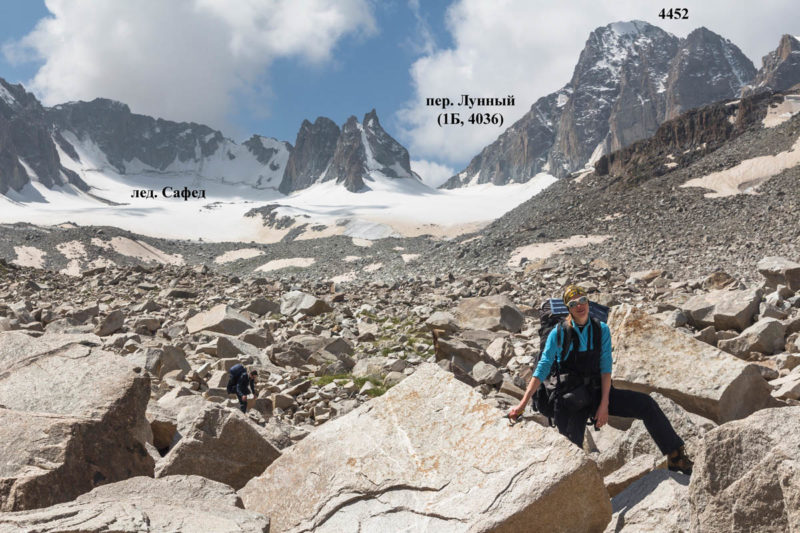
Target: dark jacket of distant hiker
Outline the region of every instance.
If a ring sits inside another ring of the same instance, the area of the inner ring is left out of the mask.
[[[254,381],[245,367],[241,364],[237,364],[229,370],[230,378],[229,377],[228,393],[235,393],[239,401],[241,410],[245,413],[247,402],[243,398],[244,396],[252,393],[254,395],[256,394]]]

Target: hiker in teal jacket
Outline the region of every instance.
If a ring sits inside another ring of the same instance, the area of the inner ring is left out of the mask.
[[[609,415],[641,419],[659,448],[668,458],[668,469],[691,474],[692,463],[685,453],[683,440],[677,435],[669,421],[655,401],[649,395],[636,391],[612,388],[611,383],[612,359],[611,332],[605,323],[589,318],[589,302],[585,289],[572,284],[565,289],[563,300],[567,307],[570,315],[563,327],[554,327],[548,335],[542,355],[520,403],[510,411],[509,416],[514,419],[519,416],[538,387],[550,374],[552,365],[558,359],[561,394],[556,394],[555,424],[560,433],[582,448],[587,420],[593,418],[597,429],[608,423]],[[570,339],[565,341],[566,327],[571,328]],[[565,342],[570,343],[563,348]]]

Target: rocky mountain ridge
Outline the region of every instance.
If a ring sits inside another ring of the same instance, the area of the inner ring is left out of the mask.
[[[758,71],[733,43],[705,28],[697,28],[683,40],[644,22],[634,21],[629,23],[614,23],[597,29],[590,35],[569,83],[560,90],[537,101],[525,115],[471,161],[468,167],[447,181],[441,188],[454,188],[472,184],[488,183],[501,184],[527,181],[541,171],[562,177],[595,163],[600,157],[653,135],[661,123],[693,108],[736,97],[752,90],[751,84],[764,85],[767,78],[795,79],[792,85],[800,80],[794,64],[797,54],[792,54],[795,38],[784,35],[777,50],[764,58],[764,64]]]
[[[65,142],[57,132],[52,137],[45,110],[31,94],[26,92],[21,85],[11,85],[0,77],[0,194],[5,194],[12,190],[19,191],[30,179],[30,173],[35,174],[40,182],[48,187],[70,183],[83,190],[88,190],[87,186],[76,173],[62,165],[53,140],[60,143]]]
[[[19,191],[32,180],[37,180],[49,188],[70,182],[86,192],[90,188],[71,167],[80,167],[94,172],[108,170],[121,176],[147,174],[170,176],[182,175],[226,183],[242,183],[258,189],[275,189],[287,194],[323,181],[335,181],[353,192],[364,190],[376,174],[389,179],[410,179],[419,183],[419,177],[411,171],[408,152],[382,129],[375,110],[366,114],[361,125],[352,116],[341,130],[330,120],[320,116],[314,128],[306,120],[300,128],[295,149],[290,143],[256,135],[241,144],[224,137],[221,132],[201,124],[170,121],[133,113],[126,104],[100,98],[87,102],[73,102],[45,108],[21,86],[13,86],[0,79],[0,129],[0,157],[3,167],[0,173],[0,192]]]
[[[762,58],[763,65],[757,74],[749,91],[785,91],[800,82],[800,38],[788,34],[782,36],[778,48]]]

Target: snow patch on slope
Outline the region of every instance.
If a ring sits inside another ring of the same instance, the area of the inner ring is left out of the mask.
[[[706,198],[714,198],[725,197],[744,193],[755,194],[758,186],[767,180],[787,169],[800,165],[800,136],[791,149],[774,155],[762,156],[746,160],[731,168],[687,181],[680,187],[698,187],[712,190],[712,192],[704,194]]]

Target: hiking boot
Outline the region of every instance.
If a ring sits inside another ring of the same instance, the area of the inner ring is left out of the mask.
[[[687,475],[692,475],[693,462],[690,460],[685,451],[685,447],[682,445],[667,456],[667,466],[670,471],[678,471]]]

